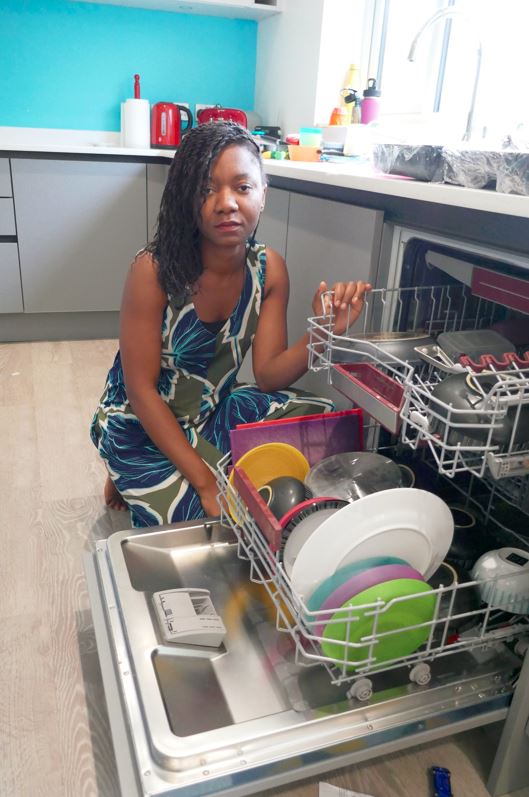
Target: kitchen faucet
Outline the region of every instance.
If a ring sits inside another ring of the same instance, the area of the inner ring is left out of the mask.
[[[474,33],[474,22],[469,19],[464,13],[451,7],[446,7],[433,14],[424,24],[418,32],[412,42],[407,59],[412,62],[415,60],[415,53],[418,42],[425,31],[432,25],[438,21],[450,17],[462,17],[469,25]],[[478,37],[477,63],[470,105],[467,118],[467,122],[465,132],[463,136],[463,141],[469,141],[471,137],[476,99],[481,67],[482,51],[482,43],[480,38]]]

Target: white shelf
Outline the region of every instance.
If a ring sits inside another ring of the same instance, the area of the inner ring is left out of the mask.
[[[99,4],[116,5],[155,10],[202,15],[219,16],[232,18],[260,20],[280,12],[282,0],[269,0],[265,3],[261,3],[254,0],[74,0],[78,2],[95,2]]]

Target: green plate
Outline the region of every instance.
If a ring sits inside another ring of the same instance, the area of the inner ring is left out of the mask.
[[[348,600],[335,612],[325,627],[321,644],[322,651],[330,658],[350,662],[346,669],[355,670],[361,668],[369,655],[369,641],[363,638],[373,636],[377,620],[377,641],[373,648],[372,654],[377,660],[370,666],[377,666],[386,661],[407,656],[417,650],[429,637],[431,626],[419,628],[409,628],[415,625],[428,622],[433,619],[435,608],[435,596],[430,585],[425,582],[413,579],[394,579],[364,590]],[[385,601],[378,612],[378,621],[373,606],[365,608],[367,604],[372,604],[379,600]],[[408,600],[389,603],[394,600],[409,595],[420,596]],[[347,643],[356,644],[365,641],[360,647],[349,647]],[[359,607],[357,611],[346,611],[349,607]],[[399,632],[384,636],[380,635],[389,631]]]

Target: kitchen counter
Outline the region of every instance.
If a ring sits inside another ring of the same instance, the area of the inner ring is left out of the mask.
[[[120,132],[75,130],[5,127],[0,127],[0,157],[11,157],[74,158],[80,155],[82,159],[91,158],[101,160],[105,159],[150,162],[170,162],[174,155],[175,150],[143,148],[129,148],[120,146]]]
[[[134,148],[124,147],[103,142],[101,143],[79,145],[77,144],[43,143],[39,145],[31,144],[26,142],[22,143],[3,142],[0,138],[0,157],[40,157],[44,158],[51,157],[58,158],[64,157],[88,156],[93,159],[100,160],[109,158],[114,159],[148,162],[165,162],[170,163],[175,154],[175,150]]]
[[[529,197],[499,193],[494,191],[465,188],[446,184],[428,183],[376,173],[369,165],[349,163],[313,163],[265,160],[265,171],[274,186],[318,194],[317,186],[326,188],[325,195],[340,197],[340,190],[350,193],[342,195],[345,201],[355,201],[355,193],[359,203],[386,209],[373,195],[397,200],[409,200],[529,219]],[[117,160],[164,163],[169,164],[174,156],[174,150],[160,149],[136,149],[121,147],[119,133],[91,131],[66,131],[0,127],[0,157],[29,157],[107,160]],[[372,195],[371,201],[362,202],[368,195]]]
[[[317,163],[264,160],[264,168],[271,187],[293,195],[304,195],[382,213],[385,224],[409,228],[492,247],[500,254],[506,252],[527,256],[529,249],[529,197],[437,183],[427,183],[377,172],[368,164],[356,163],[346,160],[342,163]],[[148,183],[152,188],[156,182],[154,193],[149,194],[149,213],[158,206],[166,175],[164,166],[168,166],[174,156],[174,150],[154,149],[132,149],[120,146],[120,134],[116,132],[71,130],[48,130],[0,127],[0,158],[12,158],[12,168],[16,161],[35,159],[43,161],[94,161],[98,169],[121,162],[129,168],[135,164],[146,164],[151,171]],[[278,224],[282,223],[281,215],[289,210],[279,210]],[[160,170],[153,183],[153,169]],[[147,222],[151,230],[152,218]]]
[[[409,178],[386,175],[375,171],[369,166],[346,163],[311,163],[265,160],[265,170],[267,175],[284,180],[295,180],[313,183],[322,183],[334,187],[387,195],[393,197],[415,200],[525,218],[529,218],[529,197],[501,193],[489,190],[472,189],[446,184],[421,182]]]

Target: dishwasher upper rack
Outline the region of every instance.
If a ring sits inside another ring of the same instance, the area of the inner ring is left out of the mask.
[[[301,596],[295,591],[282,563],[279,549],[248,508],[260,497],[245,475],[238,469],[236,478],[237,490],[230,481],[231,459],[228,453],[217,465],[217,481],[222,505],[221,522],[232,527],[238,542],[238,556],[250,562],[250,579],[264,586],[275,607],[277,631],[289,633],[294,643],[296,664],[303,666],[324,665],[333,685],[351,684],[348,695],[368,700],[371,693],[371,682],[365,677],[408,666],[410,681],[425,685],[430,681],[430,663],[439,658],[470,650],[482,651],[529,635],[529,624],[526,617],[497,611],[489,604],[465,611],[455,604],[485,582],[474,581],[433,589],[435,608],[431,619],[416,625],[381,631],[378,627],[380,619],[398,603],[420,601],[423,595],[408,596],[355,607],[354,612],[373,618],[370,634],[354,642],[349,639],[357,615],[339,618],[346,626],[345,639],[338,644],[335,657],[325,655],[320,647],[323,639],[320,627],[328,623],[337,610],[310,610]],[[376,664],[376,646],[390,636],[421,628],[427,631],[427,640],[419,649],[407,656],[389,659],[382,664]],[[498,585],[489,580],[489,588],[498,591]],[[237,518],[237,523],[224,507],[229,507]],[[528,577],[522,570],[517,576]]]
[[[362,331],[349,330],[341,336],[333,333],[333,314],[309,317],[309,368],[315,371],[326,370],[329,383],[413,449],[428,444],[440,472],[450,478],[459,472],[468,471],[480,477],[487,475],[497,480],[529,475],[529,442],[519,440],[529,410],[529,369],[523,360],[514,358],[502,366],[490,357],[481,376],[469,366],[461,367],[462,378],[471,380],[469,391],[478,401],[471,407],[457,410],[434,394],[436,387],[449,375],[444,368],[418,358],[413,362],[404,361],[376,343],[361,337],[368,334],[415,331],[434,337],[441,332],[488,328],[500,315],[502,308],[490,301],[473,296],[466,285],[452,285],[373,290],[368,294],[361,319]],[[493,374],[493,385],[485,391],[481,386],[483,377]],[[497,439],[504,426],[510,429],[507,441]],[[325,294],[321,303],[328,302]]]

